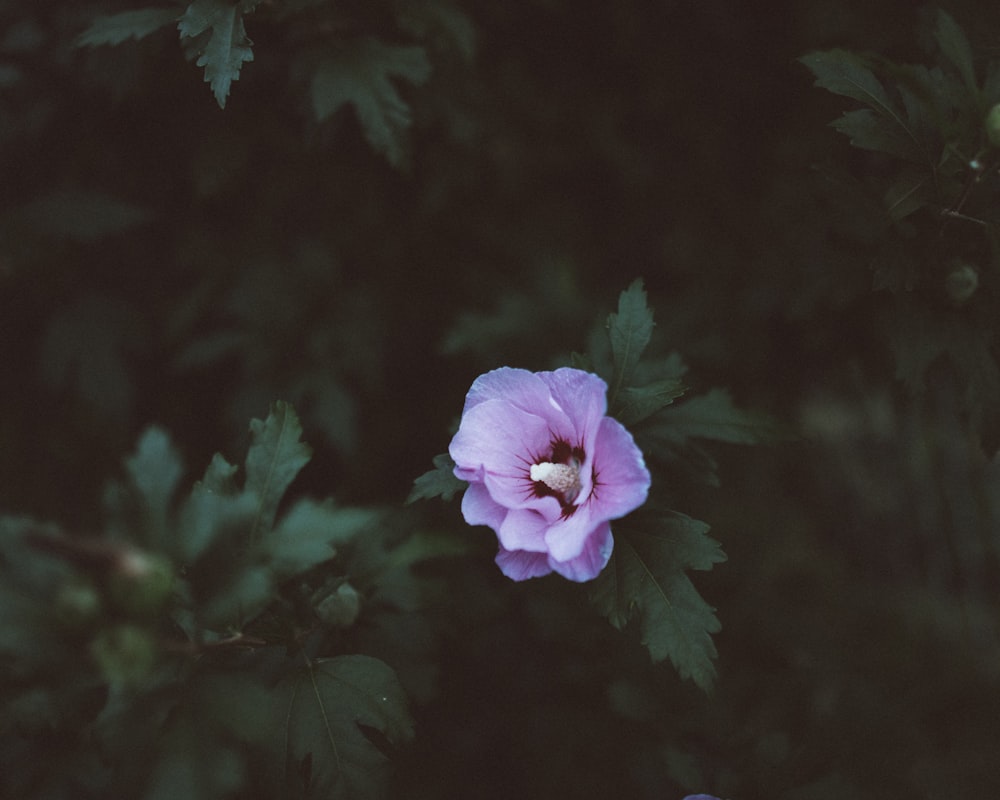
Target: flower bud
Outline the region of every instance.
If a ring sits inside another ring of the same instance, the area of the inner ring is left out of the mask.
[[[68,628],[73,629],[82,628],[94,622],[99,616],[101,609],[101,598],[99,593],[92,583],[81,578],[75,578],[68,581],[60,587],[54,599],[53,610],[57,619]]]
[[[991,108],[986,117],[984,123],[985,131],[988,139],[994,147],[1000,147],[1000,102]]]
[[[104,630],[91,642],[90,651],[102,672],[106,681],[112,684],[127,685],[135,684],[147,676],[155,663],[156,647],[150,633],[137,626],[125,624]]]
[[[344,628],[350,627],[356,620],[360,612],[360,595],[354,587],[345,582],[339,586],[337,590],[325,598],[316,608],[316,612],[322,622],[333,627]]]
[[[172,566],[168,559],[158,555],[134,551],[123,554],[118,560],[115,572],[110,576],[109,589],[111,597],[120,610],[131,616],[143,618],[153,616],[161,611],[172,590],[174,576]]]
[[[959,306],[967,302],[977,290],[979,283],[978,271],[969,264],[959,263],[950,270],[945,279],[945,288],[950,299],[954,305]]]

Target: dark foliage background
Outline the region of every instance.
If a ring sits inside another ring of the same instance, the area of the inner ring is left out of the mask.
[[[426,646],[433,674],[410,679],[417,736],[396,758],[396,797],[673,797],[700,790],[731,798],[991,797],[1000,793],[997,604],[996,442],[969,434],[944,376],[916,398],[899,383],[885,327],[890,295],[872,290],[872,250],[883,231],[866,206],[828,175],[881,169],[827,125],[845,109],[841,99],[817,90],[799,56],[839,46],[905,61],[927,60],[931,13],[902,2],[657,3],[465,2],[418,28],[399,23],[417,3],[261,3],[246,20],[255,51],[221,110],[168,29],[115,47],[77,48],[73,42],[97,15],[137,7],[128,3],[0,2],[0,507],[88,532],[101,523],[101,491],[146,424],[163,425],[190,466],[246,448],[246,424],[280,398],[297,408],[315,455],[296,487],[353,504],[397,505],[446,444],[471,379],[502,363],[540,370],[566,361],[634,277],[644,276],[662,348],[683,353],[696,387],[728,386],[741,403],[789,422],[802,438],[766,448],[719,448],[721,488],[683,481],[661,488],[674,507],[708,522],[730,559],[695,582],[721,618],[717,689],[707,698],[594,615],[575,588],[553,579],[513,585],[494,570],[490,536],[470,529],[477,553],[451,571]],[[321,38],[345,31],[424,44],[433,70],[426,82],[397,82],[413,118],[395,165],[370,143],[351,108],[317,122],[300,60]],[[997,55],[1000,14],[977,3],[946,3],[984,58]],[[457,507],[433,502],[413,512],[427,526],[460,526]]]

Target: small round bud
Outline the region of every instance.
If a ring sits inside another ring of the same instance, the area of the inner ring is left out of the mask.
[[[337,590],[325,598],[316,608],[316,612],[322,622],[333,627],[346,628],[354,624],[360,614],[360,595],[354,587],[345,582],[339,586]]]
[[[115,571],[111,576],[109,582],[110,596],[121,611],[136,617],[150,617],[161,611],[173,588],[174,575],[172,566],[168,559],[158,555],[134,551],[123,554],[118,560]]]
[[[107,681],[112,684],[135,684],[147,676],[155,663],[156,647],[151,635],[143,629],[133,625],[124,624],[104,630],[91,642],[90,651]]]
[[[75,629],[84,627],[94,622],[100,614],[102,604],[99,592],[90,582],[81,578],[75,578],[68,581],[60,587],[54,599],[53,610],[57,619],[68,628]]]
[[[991,108],[986,117],[984,123],[985,131],[988,139],[994,147],[1000,147],[1000,102]]]
[[[965,303],[971,298],[978,288],[979,282],[979,273],[973,266],[966,264],[958,264],[951,269],[945,278],[945,287],[952,304],[961,305]]]

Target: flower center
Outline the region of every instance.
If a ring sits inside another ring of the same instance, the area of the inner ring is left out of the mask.
[[[572,458],[569,464],[546,462],[541,462],[530,467],[530,477],[532,481],[540,482],[554,492],[562,495],[565,503],[570,503],[575,499],[581,488],[578,464]]]

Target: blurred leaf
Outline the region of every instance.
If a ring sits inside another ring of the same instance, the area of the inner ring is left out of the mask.
[[[943,54],[957,69],[968,91],[975,96],[978,92],[972,51],[967,37],[962,29],[950,15],[940,8],[937,13],[937,22],[934,32],[935,38]]]
[[[98,191],[65,189],[58,190],[29,202],[17,212],[18,218],[27,226],[41,235],[67,238],[85,242],[91,242],[126,230],[149,221],[153,216],[151,212]]]
[[[890,341],[896,361],[896,375],[913,393],[922,393],[924,386],[924,374],[931,362],[947,351],[947,333],[944,327],[944,318],[932,313],[921,304],[904,296],[897,296],[898,300],[894,305],[890,331]]]
[[[475,55],[476,47],[476,31],[472,21],[465,13],[450,3],[432,1],[430,2],[410,3],[402,5],[397,13],[397,20],[401,28],[418,39],[430,39],[432,44],[445,45],[457,51],[467,61],[471,62]]]
[[[399,166],[403,163],[403,134],[411,123],[410,108],[400,96],[391,79],[401,78],[414,85],[423,85],[432,70],[423,47],[388,45],[373,37],[362,37],[325,58],[314,73],[310,89],[314,113],[319,121],[324,121],[346,104],[353,105],[368,142],[376,151],[385,155],[392,165]]]
[[[686,392],[686,385],[678,378],[668,378],[640,387],[625,388],[619,393],[617,410],[612,414],[622,424],[628,426],[646,419],[667,406]]]
[[[232,81],[238,80],[243,63],[253,61],[252,43],[247,36],[243,20],[244,7],[225,0],[194,0],[185,11],[178,24],[181,40],[190,56],[196,56],[196,65],[205,67],[205,82],[209,82],[220,108],[225,108]]]
[[[251,542],[256,542],[273,526],[279,504],[285,492],[298,473],[311,457],[311,449],[300,440],[302,430],[294,410],[287,403],[280,401],[274,404],[266,421],[252,420],[250,427],[252,442],[246,458],[246,490],[255,494],[258,499],[258,510],[251,533]]]
[[[309,663],[280,683],[272,693],[272,706],[275,723],[273,745],[278,752],[277,761],[285,764],[281,796],[359,800],[381,798],[388,778],[389,759],[367,738],[360,725],[378,731],[390,745],[401,745],[413,737],[413,722],[406,708],[405,696],[393,670],[382,661],[364,655],[347,655]]]
[[[170,543],[170,548],[182,563],[191,564],[212,548],[219,541],[234,541],[236,537],[230,535],[235,531],[245,531],[250,528],[259,504],[257,498],[249,493],[232,494],[213,489],[206,480],[196,485],[180,510],[175,540]]]
[[[244,780],[244,768],[243,759],[233,746],[229,745],[218,735],[219,731],[213,727],[206,729],[205,722],[199,715],[188,713],[173,721],[168,730],[157,741],[156,756],[145,792],[142,796],[143,800],[210,800],[230,796],[242,787]]]
[[[442,534],[419,531],[407,537],[405,541],[390,550],[386,562],[386,570],[402,568],[407,568],[422,561],[433,559],[460,556],[468,553],[472,547],[468,539]]]
[[[925,161],[920,140],[891,99],[882,84],[860,57],[847,51],[835,49],[830,51],[809,53],[799,60],[817,77],[815,84],[832,92],[856,100],[873,109],[875,113],[856,111],[847,113],[833,124],[836,128],[849,136],[857,146],[884,152],[921,163]]]
[[[56,535],[59,530],[50,525],[44,526],[27,517],[0,516],[0,609],[0,663],[11,674],[25,677],[36,669],[51,665],[69,645],[63,632],[54,625],[51,603],[57,587],[64,584],[70,572],[65,562],[30,546],[27,539],[28,535],[37,532]]]
[[[218,588],[210,600],[206,602],[201,610],[200,619],[207,628],[214,631],[241,631],[247,622],[254,618],[264,609],[274,596],[275,588],[271,570],[265,566],[249,566],[244,564],[229,581]]]
[[[904,172],[897,178],[887,191],[884,197],[885,206],[892,220],[898,222],[934,200],[934,186],[933,175],[925,171],[908,171]]]
[[[455,464],[448,453],[436,455],[433,460],[435,468],[415,479],[413,487],[406,501],[407,504],[423,499],[429,499],[439,497],[446,501],[450,501],[456,493],[465,489],[468,484],[455,476],[454,472]]]
[[[72,305],[55,313],[49,322],[42,342],[41,367],[43,378],[55,388],[71,387],[94,410],[100,413],[107,420],[125,426],[131,413],[134,391],[125,354],[143,348],[145,337],[141,319],[135,307],[117,298],[89,294],[81,297]]]
[[[630,380],[642,354],[651,337],[654,325],[653,314],[647,305],[646,296],[641,279],[636,279],[629,288],[621,293],[617,313],[610,314],[607,321],[607,331],[612,353],[614,371],[610,385],[608,402],[611,407],[615,406],[619,394]]]
[[[726,559],[718,544],[707,536],[708,524],[675,513],[661,518],[662,529],[653,534],[615,528],[615,549],[610,563],[590,585],[590,599],[600,613],[621,631],[633,617],[638,616],[642,641],[655,661],[670,659],[682,678],[690,678],[705,691],[710,691],[715,675],[713,660],[717,654],[710,635],[722,629],[712,607],[705,603],[684,572],[688,568],[706,570]]]
[[[678,405],[665,409],[656,422],[645,430],[668,441],[683,442],[689,438],[701,438],[737,444],[757,444],[773,442],[790,438],[791,431],[766,415],[740,409],[735,406],[728,392],[723,389],[714,389],[705,394],[690,398]]]
[[[284,516],[275,530],[265,537],[259,549],[279,580],[305,571],[333,557],[336,553],[334,545],[350,541],[376,519],[376,512],[357,509],[337,509],[328,503],[322,504],[309,500],[301,500]]]
[[[215,453],[199,485],[204,489],[215,493],[226,494],[235,493],[236,487],[233,479],[238,470],[237,466],[229,463],[220,453]]]
[[[126,468],[133,485],[138,491],[148,515],[149,532],[155,545],[162,546],[169,528],[169,509],[171,500],[183,473],[183,467],[167,433],[159,427],[150,427],[140,437],[135,454],[126,460]]]
[[[89,27],[75,41],[76,47],[92,47],[102,45],[116,45],[130,38],[141,39],[178,19],[178,12],[176,8],[144,8],[95,18]]]

